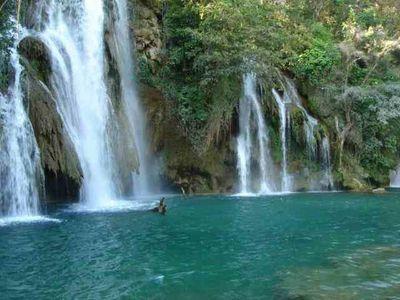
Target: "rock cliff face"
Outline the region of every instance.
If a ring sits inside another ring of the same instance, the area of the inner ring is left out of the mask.
[[[147,60],[149,60],[153,68],[156,68],[156,63],[160,63],[163,44],[162,39],[162,7],[159,1],[137,1],[133,7],[135,19],[134,20],[133,32],[136,42],[136,48],[138,52],[144,54]]]
[[[79,159],[73,144],[65,130],[61,117],[57,110],[55,93],[52,89],[51,77],[52,73],[49,51],[43,43],[37,39],[29,37],[21,41],[18,48],[24,70],[22,78],[22,86],[25,97],[29,115],[40,151],[45,178],[46,197],[48,201],[75,201],[79,199],[80,190],[83,179],[83,175]],[[111,124],[107,129],[112,139],[112,145],[116,159],[122,160],[117,163],[119,167],[117,171],[121,180],[117,184],[120,191],[124,193],[130,193],[132,187],[129,183],[133,172],[138,168],[138,160],[136,148],[131,132],[127,129],[129,127],[121,99],[121,80],[118,69],[117,60],[117,48],[113,23],[116,17],[115,5],[114,1],[108,1],[106,7],[105,48],[105,59],[104,63],[108,96],[113,106],[113,112],[118,122]],[[38,17],[46,18],[47,17],[41,6],[34,1],[23,2],[23,10],[20,21],[28,28],[38,28],[40,23],[36,21]]]
[[[141,98],[145,104],[151,140],[151,150],[162,157],[164,181],[173,189],[187,193],[202,193],[215,192],[219,193],[234,192],[237,178],[234,138],[237,125],[236,107],[233,107],[232,123],[226,138],[210,146],[201,153],[195,150],[176,116],[176,103],[168,100],[154,81],[159,79],[158,75],[165,60],[167,45],[165,40],[163,26],[164,16],[168,8],[161,0],[130,0],[131,30],[135,45],[138,79]],[[23,86],[30,118],[41,153],[41,157],[46,181],[46,189],[49,200],[78,200],[82,177],[82,171],[78,158],[71,141],[65,133],[62,121],[58,113],[50,81],[51,65],[45,45],[33,38],[25,38],[18,48],[25,70],[23,76]],[[115,44],[115,33],[110,25],[105,27],[105,66],[108,94],[113,105],[113,110],[119,121],[115,126],[123,129],[128,121],[122,112],[120,80],[116,58],[118,50]],[[132,172],[138,168],[138,160],[132,137],[115,128],[108,128],[111,132],[119,132],[112,137],[117,157],[129,157],[118,171],[124,179],[130,177]],[[367,175],[356,161],[344,166],[341,174],[336,174],[344,189],[364,190],[369,187],[365,179]],[[330,112],[324,113],[324,107],[317,107],[313,102],[315,97],[323,97],[297,83],[301,93],[304,98],[305,107],[320,120],[324,128],[335,128],[334,115]],[[272,128],[271,137],[274,142],[272,146],[272,153],[277,164],[280,160],[280,151],[278,115],[275,107],[266,107],[274,101],[266,101],[264,111],[272,117],[268,125]],[[34,11],[36,1],[23,2],[25,14],[20,17],[28,28],[36,27],[35,17],[39,13]],[[336,156],[340,151],[340,132],[336,133],[331,130],[330,135],[334,163],[340,159]],[[112,24],[115,13],[112,1],[107,1],[106,9],[107,25]],[[291,157],[293,174],[303,168],[301,163],[302,157]],[[294,129],[293,142],[305,138],[297,136]],[[130,186],[121,186],[121,190],[129,193]],[[123,145],[130,144],[128,153]],[[351,163],[351,157],[346,157],[347,161]],[[303,129],[297,130],[303,135]],[[330,106],[325,104],[325,110]],[[2,83],[0,89],[6,85]],[[239,95],[240,91],[233,91]]]
[[[49,83],[51,71],[49,58],[44,45],[33,38],[27,38],[20,42],[18,50],[21,56],[22,63],[25,69],[22,83],[28,108],[30,120],[34,129],[35,135],[41,154],[41,161],[44,169],[46,194],[49,201],[61,201],[77,199],[79,196],[79,191],[82,180],[82,173],[80,164],[78,158],[71,141],[65,133],[62,121],[57,111],[55,99],[49,87]]]
[[[167,7],[163,6],[160,0],[135,0],[130,2],[133,10],[132,31],[134,38],[137,57],[141,96],[147,110],[149,128],[152,141],[152,150],[160,155],[163,159],[163,170],[164,181],[173,189],[185,193],[220,193],[233,192],[236,178],[236,169],[233,144],[228,139],[217,145],[211,145],[206,152],[198,153],[193,148],[174,115],[174,104],[166,99],[160,90],[154,87],[151,82],[159,70],[163,60],[163,53],[165,49],[165,43],[163,39],[163,15]]]
[[[164,171],[165,179],[177,188],[190,193],[221,192],[234,192],[237,178],[234,138],[236,128],[231,128],[227,138],[215,145],[210,145],[204,153],[197,153],[176,118],[174,102],[166,99],[161,91],[156,88],[161,86],[155,81],[159,78],[158,74],[165,60],[165,54],[168,46],[164,36],[163,27],[164,16],[168,9],[167,5],[158,0],[131,0],[131,5],[133,10],[132,33],[135,38],[137,55],[139,79],[141,83],[141,94],[146,104],[153,145],[153,150],[161,154],[164,159]],[[310,180],[318,181],[321,176],[318,165],[314,165],[304,168],[306,158],[303,154],[305,148],[304,139],[303,120],[296,128],[292,128],[291,138],[292,142],[290,157],[290,173],[299,178],[299,190],[308,190]],[[332,154],[332,165],[337,167],[340,140],[336,138],[339,134],[327,128],[333,128],[334,115],[324,116],[324,108],[318,109],[315,104],[311,101],[315,93],[303,88],[301,83],[297,84],[303,97],[304,105],[321,122],[321,128],[330,138]],[[369,186],[366,180],[368,176],[359,163],[345,165],[333,174],[338,184],[338,188],[353,190],[367,190]],[[281,146],[279,140],[279,115],[274,107],[270,107],[274,100],[265,100],[264,112],[270,116],[267,121],[271,129],[272,150],[275,162],[279,163],[281,159]],[[234,113],[231,126],[235,127],[235,113],[238,108],[233,108]]]
[[[204,153],[197,153],[182,132],[171,110],[171,104],[163,98],[162,94],[157,90],[148,86],[142,86],[141,96],[147,108],[153,147],[153,151],[158,152],[163,158],[163,168],[164,181],[170,185],[173,189],[183,193],[220,193],[233,192],[235,183],[236,173],[234,161],[234,155],[233,146],[229,141],[216,146],[212,146]]]

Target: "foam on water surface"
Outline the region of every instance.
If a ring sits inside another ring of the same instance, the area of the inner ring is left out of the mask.
[[[36,215],[37,216],[12,216],[8,217],[0,218],[0,227],[12,225],[26,224],[29,223],[38,223],[49,222],[60,223],[63,221],[59,219]]]
[[[119,212],[123,211],[142,210],[146,210],[152,208],[154,202],[144,202],[125,200],[108,200],[104,205],[100,206],[91,206],[84,203],[79,203],[71,205],[66,211],[69,212],[85,213],[108,212]]]

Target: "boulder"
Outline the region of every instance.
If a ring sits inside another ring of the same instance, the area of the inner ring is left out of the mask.
[[[385,188],[375,188],[377,189],[373,189],[372,192],[378,194],[385,193],[386,192]]]

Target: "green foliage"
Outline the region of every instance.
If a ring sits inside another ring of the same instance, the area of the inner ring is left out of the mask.
[[[258,1],[250,0],[166,0],[166,12],[163,17],[163,30],[166,47],[160,69],[154,72],[154,67],[140,60],[141,80],[161,89],[171,105],[183,132],[199,152],[228,135],[241,93],[241,82],[244,72],[255,72],[267,92],[275,85],[278,71],[293,76],[307,102],[307,107],[322,123],[334,145],[339,143],[341,130],[349,126],[343,156],[347,162],[343,168],[363,170],[371,182],[381,183],[387,180],[388,170],[394,166],[399,146],[397,124],[398,99],[391,83],[400,80],[399,4],[398,0],[331,0],[287,0],[284,4],[271,0]],[[278,117],[271,106],[271,101],[264,101],[265,111],[273,116],[267,119],[271,128],[272,152],[276,162],[280,159],[280,147],[277,126]],[[294,112],[293,142],[301,149],[304,136],[300,114]],[[298,161],[304,151],[299,151]],[[337,117],[339,128],[335,128]]]
[[[396,165],[397,150],[400,143],[400,98],[397,96],[400,91],[400,85],[389,84],[369,88],[363,87],[355,87],[345,90],[343,94],[338,97],[336,105],[345,111],[353,124],[353,135],[359,135],[360,143],[354,144],[355,138],[353,138],[353,145],[360,158],[360,164],[369,173],[369,179],[375,183],[382,184],[387,182],[387,177],[389,173]]]
[[[357,16],[357,23],[361,25],[363,28],[367,28],[372,26],[376,26],[380,24],[377,14],[374,8],[372,7],[367,7],[367,8],[361,11]]]
[[[340,63],[340,53],[337,46],[334,43],[333,36],[322,24],[316,23],[313,27],[313,35],[314,37],[309,48],[295,58],[294,69],[296,76],[303,80],[307,80],[310,84],[315,85],[320,84],[329,79],[330,73],[334,67]]]
[[[305,140],[304,127],[305,117],[303,111],[302,111],[296,107],[292,110],[290,115],[291,123],[291,133],[293,137],[295,142],[304,149],[305,147]]]
[[[139,56],[137,60],[138,66],[138,78],[141,82],[146,84],[152,87],[156,86],[156,82],[155,81],[156,79],[153,73],[152,68],[147,58],[143,56]]]
[[[237,102],[241,94],[241,82],[234,77],[225,77],[220,80],[213,93],[210,105],[210,113],[208,117],[207,134],[207,144],[209,145],[218,141],[224,136],[228,135],[230,129],[234,110]]]
[[[0,91],[4,91],[7,87],[9,82],[10,67],[9,63],[10,59],[10,50],[13,44],[14,40],[13,28],[15,28],[15,23],[11,17],[15,12],[15,3],[12,1],[7,1],[4,5],[0,11]]]
[[[161,88],[174,105],[178,117],[186,133],[193,142],[211,136],[217,139],[224,136],[205,132],[212,126],[214,132],[226,132],[225,128],[230,127],[226,120],[230,120],[239,97],[238,87],[221,89],[228,81],[233,82],[240,87],[243,74],[247,72],[255,72],[265,80],[272,79],[276,73],[276,67],[285,68],[289,64],[293,55],[305,49],[307,43],[303,36],[307,33],[306,27],[299,25],[294,27],[286,14],[277,9],[276,4],[268,2],[264,3],[250,0],[238,1],[215,1],[199,2],[175,0],[170,0],[164,23],[167,47],[166,59],[159,74]],[[228,101],[215,101],[218,97]],[[232,95],[231,90],[236,90],[236,95]],[[202,146],[210,144],[204,142]]]

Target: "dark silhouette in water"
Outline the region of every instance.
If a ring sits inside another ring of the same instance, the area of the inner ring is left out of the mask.
[[[165,200],[164,196],[160,201],[157,207],[156,207],[150,210],[153,212],[158,213],[159,213],[163,215],[165,215],[167,210],[167,206],[164,202]]]

